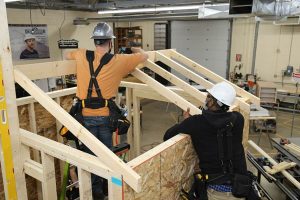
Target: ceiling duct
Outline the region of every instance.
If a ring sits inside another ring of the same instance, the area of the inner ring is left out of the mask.
[[[300,20],[299,16],[294,16],[296,17],[288,17],[282,20],[278,20],[273,22],[274,25],[298,25],[300,24]]]
[[[83,18],[75,18],[73,21],[73,25],[83,26],[91,24],[90,23],[87,19]]]
[[[232,14],[248,14],[252,16],[256,16],[257,20],[266,21],[276,21],[281,20],[285,21],[289,17],[293,17],[299,15],[300,15],[300,0],[231,0],[230,3],[230,8],[229,13]]]

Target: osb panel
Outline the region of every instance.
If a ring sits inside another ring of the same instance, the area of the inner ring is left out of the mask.
[[[30,128],[29,120],[28,105],[21,105],[23,106],[18,106],[18,112],[19,120],[20,128],[30,131],[31,131]]]
[[[135,168],[134,169],[142,178],[142,192],[138,193],[135,193],[126,183],[124,186],[124,196],[125,200],[145,200],[143,199],[159,200],[160,198],[160,156],[158,155],[148,160]]]
[[[142,193],[135,193],[129,186],[125,184],[124,189],[124,196],[125,200],[145,200],[143,199],[164,200],[170,199],[175,200],[180,199],[180,191],[182,187],[186,190],[190,189],[193,182],[193,175],[195,167],[198,163],[198,159],[191,142],[190,137],[186,137],[170,147],[158,154],[157,154],[150,159],[133,169],[142,177]]]
[[[180,199],[180,191],[182,187],[189,191],[192,183],[192,177],[194,172],[195,166],[198,162],[197,156],[195,153],[193,146],[189,137],[187,137],[161,153],[161,200],[169,199]]]
[[[75,95],[68,95],[70,96],[65,96],[60,98],[61,107],[65,109],[67,111],[69,111],[72,105],[73,99],[74,96],[75,98]]]
[[[243,137],[243,141],[242,141],[245,151],[248,147],[248,143],[247,140],[248,142],[249,132],[249,125],[250,119],[249,121],[250,116],[249,115],[251,114],[244,112],[246,111],[240,110],[240,112],[243,116],[244,118],[244,122]]]

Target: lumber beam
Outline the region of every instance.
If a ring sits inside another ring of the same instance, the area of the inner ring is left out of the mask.
[[[39,63],[27,64],[18,65],[14,66],[14,68],[19,70],[25,74],[29,79],[33,80],[46,78],[62,76],[66,75],[75,74],[77,73],[76,68],[76,61],[74,60],[64,60],[62,61],[56,61]],[[150,52],[146,52],[151,60],[154,60],[155,56],[155,52],[153,51],[148,51]],[[141,68],[145,66],[141,64],[137,67]]]
[[[130,121],[131,125],[128,130],[127,135],[127,143],[130,144],[131,148],[131,150],[129,152],[129,160],[132,159],[133,155],[134,148],[133,145],[133,129],[132,111],[132,105],[133,95],[132,97],[133,89],[131,88],[126,88],[126,105],[128,114],[127,115],[127,119]]]
[[[276,165],[279,164],[264,151],[251,140],[249,140],[248,143],[256,150],[262,155],[269,160],[272,165]],[[281,173],[295,186],[299,189],[300,189],[300,184],[290,173],[285,170],[282,170]]]
[[[284,147],[298,156],[300,156],[300,146],[297,145],[293,143],[289,143],[291,144],[285,144]]]
[[[271,168],[267,166],[269,168],[265,168],[267,172],[268,173],[273,175],[274,174],[279,172],[283,170],[289,169],[296,166],[297,164],[293,162],[288,162],[284,161],[276,165],[274,165],[272,166],[272,170]]]
[[[176,94],[176,93],[165,87],[161,84],[149,76],[138,69],[134,69],[136,70],[131,74],[133,75],[140,80],[144,82],[150,87],[173,103],[179,107],[184,110],[187,110],[189,107],[191,115],[200,114],[201,112],[202,111],[192,104]]]
[[[29,105],[28,103],[28,109],[29,119],[31,133],[32,132],[37,134],[36,117],[35,113],[34,104],[32,101]],[[42,186],[40,182],[37,182],[37,192],[38,200],[41,200],[42,198]],[[35,161],[40,162],[40,152],[36,150],[33,150],[33,157]]]
[[[55,167],[54,158],[51,156],[41,151],[42,165],[43,171],[42,184],[43,200],[56,200],[57,198],[56,190]]]
[[[42,164],[39,163],[33,160],[29,159],[27,159],[24,164],[24,172],[28,175],[42,182],[43,180],[43,168]]]
[[[159,52],[156,52],[156,59],[166,64],[180,73],[191,80],[207,89],[211,88],[214,84],[205,79],[194,72],[188,69],[187,68],[171,59]],[[241,109],[245,110],[248,113],[250,113],[250,105],[243,100],[245,99],[242,100],[239,98],[238,97],[235,103],[235,104],[239,105]],[[203,100],[203,98],[200,98],[201,102],[205,102],[205,101],[206,96]],[[233,84],[228,81],[224,79],[225,81],[230,83],[232,86]],[[167,52],[165,51],[164,51],[162,52]]]
[[[135,88],[133,91],[133,126],[134,132],[133,130],[134,138],[134,155],[135,157],[140,155],[141,139],[141,134],[140,119],[141,121],[140,114],[140,98],[137,96],[136,95]]]
[[[164,151],[177,143],[182,140],[190,136],[186,134],[179,134],[175,136],[164,142],[160,144],[154,148],[135,158],[127,163],[131,168],[135,168],[148,160]]]
[[[194,72],[190,70],[182,65],[171,59],[159,52],[156,52],[156,59],[166,64],[170,67],[183,75],[191,80],[192,80],[198,84],[206,88],[206,89],[210,89],[214,84],[205,79]]]
[[[85,169],[78,168],[78,178],[79,184],[80,200],[93,200],[92,193],[91,175],[89,172],[84,170]]]
[[[141,178],[134,170],[129,167],[118,157],[92,134],[84,127],[79,123],[68,113],[59,105],[47,95],[39,88],[19,70],[15,69],[14,72],[16,82],[19,84],[30,94],[50,113],[59,121],[65,126],[83,143],[105,164],[111,167],[114,171],[123,175],[125,182],[129,184],[135,191],[139,192],[141,188]]]
[[[119,178],[112,177],[111,180],[108,180],[108,192],[109,190],[108,194],[109,200],[121,200],[125,199],[123,197],[123,182],[122,177],[117,177]]]
[[[206,98],[206,93],[200,92],[199,90],[192,86],[187,83],[176,76],[172,74],[166,70],[157,65],[153,62],[148,60],[146,63],[147,68],[151,69],[153,71],[161,76],[178,87],[185,91],[185,92],[199,100],[201,102],[205,102]]]
[[[74,94],[76,93],[76,89],[78,88],[74,87],[73,88],[69,88],[55,91],[45,93],[50,97],[53,98],[58,98],[60,97],[69,95]],[[31,96],[29,96],[27,97],[18,98],[17,101],[17,106],[25,105],[28,104],[36,102],[36,100]]]
[[[30,64],[16,65],[14,68],[19,70],[23,72],[29,79],[33,80],[46,78],[53,77],[61,76],[65,75],[76,74],[76,61],[74,60],[65,60],[63,61],[57,61],[38,63]]]
[[[170,49],[170,58],[174,59],[184,64],[188,67],[192,69],[210,79],[214,81],[215,82],[219,82],[223,81],[227,82],[232,85],[235,89],[238,95],[240,96],[249,98],[251,102],[257,105],[260,105],[260,99],[254,95],[251,94],[234,84],[220,76],[216,74],[197,63],[183,55],[172,49]]]
[[[6,162],[4,165],[4,159],[0,159],[2,163],[2,172],[6,172],[2,174],[4,182],[4,191],[6,199],[16,199],[21,198],[26,199],[28,198],[27,194],[25,176],[24,171],[23,173],[24,158],[23,154],[21,150],[21,145],[19,135],[19,126],[18,113],[16,103],[15,85],[13,73],[12,53],[10,43],[7,16],[6,5],[5,1],[0,1],[0,31],[1,35],[0,44],[0,61],[2,68],[1,75],[4,77],[0,84],[3,84],[5,88],[5,97],[1,97],[2,101],[6,100],[6,112],[7,116],[6,120],[9,124],[8,123],[9,133],[10,133],[8,138],[6,138],[6,143],[8,139],[11,147],[7,148],[8,142],[6,148],[6,153],[5,158]],[[4,168],[9,169],[8,171],[4,170]]]
[[[21,140],[23,144],[38,150],[43,151],[48,154],[63,161],[65,161],[73,165],[80,167],[80,168],[107,179],[112,176],[116,176],[117,173],[113,172],[111,169],[106,166],[96,157],[76,149],[68,146],[49,139],[32,133],[23,129],[20,129],[21,135]]]

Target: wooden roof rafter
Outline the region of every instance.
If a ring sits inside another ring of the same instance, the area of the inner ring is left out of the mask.
[[[122,175],[125,182],[137,192],[141,190],[141,177],[100,142],[74,119],[54,101],[46,94],[39,89],[31,80],[66,75],[76,73],[76,63],[73,61],[58,61],[54,62],[42,63],[16,66],[14,72],[16,82],[17,82],[55,117],[98,156],[101,161],[113,171]],[[159,60],[176,69],[188,78],[193,80],[206,88],[210,88],[213,84],[191,70],[186,68],[182,65],[171,59],[172,55],[179,55],[173,50],[162,50],[164,51],[152,52],[148,52],[149,58],[141,67],[145,66],[156,73],[162,76],[182,90],[202,103],[205,103],[206,94],[198,90],[180,79],[174,75],[158,66],[154,62]],[[192,115],[201,113],[200,109],[179,95],[174,90],[164,86],[143,72],[139,69],[137,69],[131,74],[145,83],[152,89],[160,95],[184,110],[190,109]],[[239,98],[236,104],[246,111],[250,111],[250,106],[246,102],[245,98]],[[52,92],[50,96],[57,96],[56,92]],[[213,73],[213,72],[208,72],[218,77],[214,79],[222,80]],[[137,85],[133,87],[144,87],[146,86]],[[69,93],[74,92],[74,89],[70,89]],[[28,99],[23,101],[30,101],[30,97]],[[183,56],[182,60],[186,60]]]

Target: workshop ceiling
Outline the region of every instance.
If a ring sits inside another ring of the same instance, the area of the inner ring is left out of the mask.
[[[142,8],[152,7],[173,6],[191,5],[208,4],[229,3],[229,0],[158,0],[99,0],[25,0],[22,1],[7,3],[7,7],[10,8],[33,9],[37,8],[42,9],[46,9],[75,10],[95,12],[101,10],[123,9]]]

